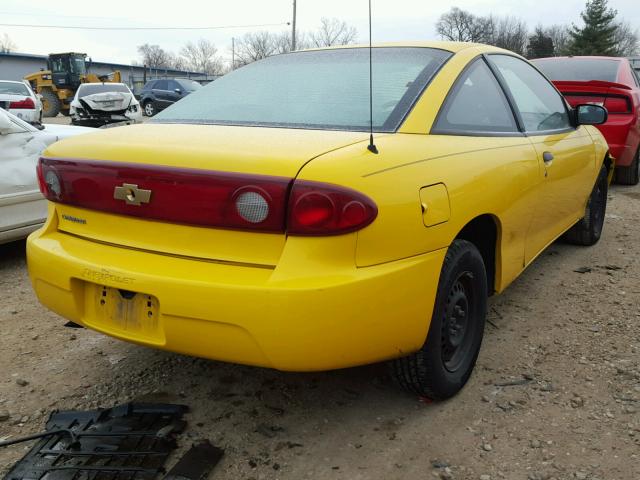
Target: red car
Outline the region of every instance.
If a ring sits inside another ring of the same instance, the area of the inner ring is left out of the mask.
[[[640,78],[627,59],[615,57],[582,56],[578,57],[560,57],[536,59],[532,61],[556,86],[572,106],[587,103],[602,105],[609,111],[608,121],[598,127],[608,142],[611,155],[615,158],[616,166],[615,181],[621,184],[634,185],[640,181]]]

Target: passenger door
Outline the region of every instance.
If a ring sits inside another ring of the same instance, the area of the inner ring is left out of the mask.
[[[186,92],[185,92],[183,87],[177,82],[173,80],[169,80],[169,93],[171,100],[171,104],[176,102],[182,98]]]
[[[432,146],[445,144],[447,153],[441,161],[453,171],[459,171],[463,174],[449,180],[450,184],[444,185],[450,194],[452,212],[456,208],[465,210],[466,215],[492,214],[500,218],[501,240],[497,254],[501,260],[500,283],[503,287],[511,282],[523,269],[526,236],[532,217],[539,206],[540,184],[536,151],[520,129],[504,91],[482,56],[470,63],[460,75],[449,92],[430,132],[429,141]]]
[[[36,164],[42,150],[46,147],[45,143],[38,138],[37,132],[30,130],[22,124],[13,121],[13,126],[9,132],[0,136],[0,243],[6,240],[20,237],[17,233],[23,231],[25,236],[34,226],[42,223],[46,217],[46,203],[39,190],[36,173]]]
[[[543,75],[526,62],[514,56],[492,53],[488,58],[496,74],[503,84],[515,107],[520,123],[535,149],[538,157],[540,179],[542,183],[539,205],[534,212],[525,247],[525,262],[529,263],[545,248],[583,216],[587,199],[592,189],[596,175],[594,171],[596,166],[594,145],[585,127],[573,128],[567,105],[562,96]]]

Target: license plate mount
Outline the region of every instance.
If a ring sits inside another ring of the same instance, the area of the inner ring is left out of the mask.
[[[154,296],[149,294],[99,285],[93,285],[93,293],[90,297],[94,313],[87,319],[87,323],[107,332],[134,339],[138,338],[145,341],[160,342],[162,337],[159,320],[160,312],[158,299]]]

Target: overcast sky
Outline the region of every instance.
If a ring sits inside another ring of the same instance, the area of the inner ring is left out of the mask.
[[[265,24],[283,24],[291,20],[293,0],[183,0],[179,1],[119,0],[68,0],[62,1],[26,0],[1,0],[0,5],[0,23],[50,25],[118,27],[128,26],[161,27],[185,26],[190,27]],[[412,39],[437,39],[433,25],[441,14],[456,6],[479,15],[514,15],[526,20],[531,30],[538,23],[545,24],[579,22],[579,13],[584,8],[585,0],[462,0],[455,2],[435,2],[427,0],[373,0],[373,41],[394,41]],[[223,56],[230,57],[231,37],[238,37],[249,31],[263,29],[279,31],[291,28],[283,25],[263,28],[239,28],[201,31],[98,31],[45,29],[0,26],[0,34],[7,33],[17,45],[19,52],[41,54],[69,51],[84,51],[96,61],[108,61],[124,63],[139,59],[136,46],[145,43],[158,44],[166,50],[177,53],[185,42],[203,37],[214,42]],[[367,0],[298,0],[298,30],[314,30],[318,25],[321,17],[336,17],[357,27],[360,40],[365,41],[367,33]],[[636,28],[640,28],[640,9],[638,0],[610,0],[609,5],[618,10],[620,17],[628,21]]]

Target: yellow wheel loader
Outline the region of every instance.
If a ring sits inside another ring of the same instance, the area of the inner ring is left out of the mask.
[[[81,83],[95,83],[102,82],[121,83],[121,71],[115,71],[105,76],[99,76],[87,72],[86,61],[86,53],[70,53],[50,54],[47,61],[48,70],[39,71],[25,76],[25,80],[29,81],[34,91],[41,95],[43,104],[43,116],[48,117],[54,117],[59,113],[69,115],[70,103],[73,99],[78,88]]]

